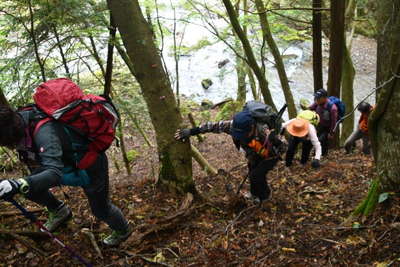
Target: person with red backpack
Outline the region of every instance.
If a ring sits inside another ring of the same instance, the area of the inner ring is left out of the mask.
[[[358,105],[357,110],[362,113],[361,114],[358,124],[358,126],[356,130],[349,136],[345,142],[344,146],[346,151],[346,153],[350,153],[351,151],[354,147],[357,140],[362,139],[363,147],[362,152],[367,155],[370,154],[370,142],[368,132],[368,122],[369,116],[373,109],[373,105],[372,107],[369,103],[363,101]]]
[[[314,98],[315,102],[308,108],[313,111],[314,111],[318,114],[320,118],[320,122],[317,126],[317,130],[318,138],[321,144],[322,150],[322,156],[326,156],[328,152],[329,144],[329,140],[333,138],[334,134],[334,130],[339,118],[339,110],[338,106],[329,99],[327,91],[323,89],[320,89],[314,93]]]
[[[237,149],[244,149],[248,163],[248,175],[250,182],[250,191],[252,199],[260,204],[269,198],[271,191],[266,179],[267,173],[274,168],[280,158],[280,153],[283,149],[282,142],[278,137],[280,125],[279,115],[272,111],[271,107],[263,103],[254,101],[247,102],[242,111],[235,114],[232,120],[205,123],[196,128],[178,129],[175,135],[176,140],[184,140],[196,135],[204,133],[225,133],[231,135],[234,143]]]
[[[108,163],[105,151],[114,139],[113,132],[116,122],[108,111],[113,112],[110,104],[103,98],[95,96],[84,95],[79,87],[71,81],[66,79],[56,79],[44,83],[38,87],[34,96],[36,105],[29,106],[16,111],[6,106],[0,106],[0,146],[6,146],[17,150],[21,159],[29,168],[30,174],[24,178],[16,179],[5,179],[0,182],[0,199],[9,199],[18,193],[22,194],[28,199],[48,208],[49,218],[43,226],[51,232],[56,230],[72,216],[70,208],[51,193],[48,189],[62,185],[81,186],[88,199],[92,211],[96,218],[107,223],[113,232],[103,240],[104,245],[115,246],[127,239],[133,230],[124,217],[120,209],[112,204],[109,197],[109,186]],[[51,114],[50,109],[55,109]]]

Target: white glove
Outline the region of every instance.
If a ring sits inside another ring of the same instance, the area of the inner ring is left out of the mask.
[[[0,182],[0,197],[1,199],[8,198],[12,198],[15,194],[19,192],[19,189],[21,185],[21,182],[12,179],[8,179]]]

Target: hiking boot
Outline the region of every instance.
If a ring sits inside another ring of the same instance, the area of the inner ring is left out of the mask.
[[[49,211],[49,218],[43,226],[49,231],[52,232],[54,231],[60,226],[67,221],[72,217],[72,213],[68,206],[63,203],[56,211]]]
[[[133,229],[129,224],[127,230],[123,231],[119,231],[113,230],[111,234],[105,238],[103,239],[103,243],[107,246],[117,246],[124,241],[132,234],[133,230]]]

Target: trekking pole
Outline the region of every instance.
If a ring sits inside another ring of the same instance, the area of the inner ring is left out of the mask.
[[[379,89],[383,88],[385,85],[389,83],[396,78],[400,78],[400,76],[395,75],[397,74],[392,74],[394,75],[386,81],[384,82],[379,86],[372,89],[370,93],[361,100],[355,107],[352,111],[347,114],[337,121],[333,130],[333,132],[335,132],[339,124],[342,122],[353,113],[354,113],[358,106],[375,92]]]
[[[44,232],[51,238],[52,238],[54,242],[58,244],[68,252],[72,257],[76,259],[84,265],[88,267],[92,267],[93,265],[86,260],[74,251],[73,249],[66,245],[59,239],[49,231],[48,230],[43,224],[43,223],[39,221],[33,213],[27,210],[15,200],[11,198],[6,200],[10,202],[16,207],[16,208],[20,210],[25,217],[29,219],[34,223]]]

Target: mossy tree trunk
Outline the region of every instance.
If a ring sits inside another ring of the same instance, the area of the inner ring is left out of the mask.
[[[136,78],[140,85],[143,95],[148,107],[151,119],[155,129],[158,148],[160,167],[159,183],[165,188],[178,193],[191,192],[195,192],[194,182],[192,176],[192,166],[190,144],[179,142],[174,140],[174,133],[180,126],[182,122],[182,118],[177,106],[170,82],[163,67],[160,56],[154,42],[153,35],[150,26],[143,16],[141,9],[137,0],[122,0],[118,1],[108,0],[107,3],[131,60]]]
[[[354,94],[353,89],[355,74],[355,69],[352,60],[351,55],[351,51],[352,35],[350,35],[348,43],[345,38],[343,45],[344,49],[343,65],[342,74],[342,88],[341,93],[343,102],[345,103],[346,109],[346,113],[351,112],[354,108]],[[354,130],[354,111],[351,114],[347,116],[342,125],[342,130],[340,140],[342,145]],[[346,24],[346,28],[352,31],[354,30],[354,25],[353,21],[355,5],[353,0],[348,0],[345,14]]]
[[[253,51],[252,47],[241,26],[237,17],[236,12],[230,0],[222,0],[228,13],[229,19],[236,34],[241,42],[247,59],[247,63],[254,73],[258,81],[261,92],[263,96],[264,102],[269,105],[275,110],[277,110],[272,97],[266,77],[261,68],[258,64]]]
[[[399,110],[400,102],[400,16],[400,2],[397,0],[381,0],[377,10],[378,32],[378,45],[377,54],[378,60],[377,65],[377,84],[378,86],[389,80],[391,81],[378,91],[376,107],[370,116],[369,123],[369,131],[376,169],[377,176],[369,191],[367,198],[362,202],[354,214],[360,214],[367,215],[372,211],[376,204],[380,193],[387,191],[399,191],[400,181],[400,114]],[[393,78],[394,74],[398,78]]]
[[[345,0],[331,0],[331,11],[330,34],[330,44],[329,61],[328,84],[328,95],[333,96],[340,97],[341,80],[343,63],[344,46],[345,38]],[[332,145],[335,147],[339,147],[339,128],[338,128],[332,141]]]
[[[341,91],[342,95],[342,99],[346,107],[346,113],[351,112],[354,107],[354,103],[353,88],[355,73],[355,68],[354,68],[349,49],[346,45],[346,42],[344,42],[344,56],[343,60],[342,81],[342,89]],[[342,144],[350,135],[354,129],[354,113],[351,113],[343,122],[342,126],[341,139]]]
[[[236,101],[240,102],[240,103],[244,104],[246,100],[246,73],[245,64],[246,64],[243,60],[239,55],[236,55],[236,64],[235,68],[236,68],[238,86],[237,91],[237,96]],[[235,44],[235,49],[241,53],[239,54],[243,54],[243,49],[242,49],[240,44],[240,40],[236,37]],[[239,17],[240,11],[240,6],[241,2],[240,0],[236,3],[235,7],[237,16]],[[247,10],[247,1],[245,0],[243,2],[243,10]],[[247,28],[244,24],[243,28],[243,32],[247,38]],[[235,32],[232,33],[235,35]]]
[[[297,114],[296,108],[293,97],[290,87],[284,64],[279,50],[272,35],[268,19],[267,14],[265,10],[264,4],[262,0],[255,0],[256,7],[258,12],[262,31],[265,39],[267,43],[274,58],[275,64],[278,74],[286,102],[288,106],[288,110],[289,118],[295,118]]]
[[[313,27],[312,25],[313,31],[313,68],[314,88],[314,92],[322,88],[323,88],[323,82],[322,47],[322,20],[321,11],[314,10],[313,13]],[[313,0],[313,8],[322,8],[322,0]]]

